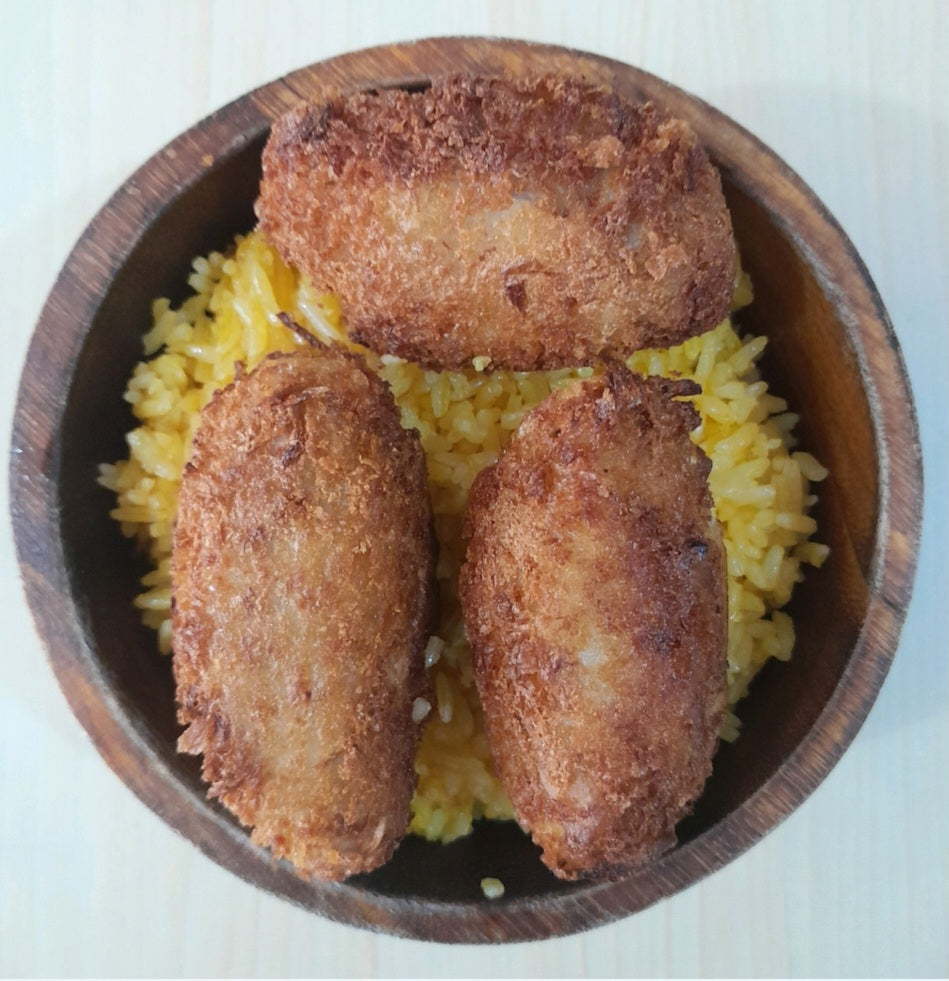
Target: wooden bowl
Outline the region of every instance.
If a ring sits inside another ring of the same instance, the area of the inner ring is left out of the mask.
[[[869,276],[845,235],[818,200],[775,154],[721,113],[653,76],[617,62],[553,47],[484,39],[437,39],[352,53],[306,68],[248,94],[198,124],[158,153],[118,190],[85,231],[60,274],[38,323],[22,378],[12,440],[12,513],[21,568],[33,614],[69,704],[111,767],[154,810],[213,859],[265,889],[333,919],[395,934],[443,941],[498,942],[562,935],[630,914],[694,882],[739,855],[801,803],[831,769],[855,735],[876,696],[894,653],[911,589],[920,525],[921,461],[913,402],[895,335]],[[523,74],[562,70],[607,83],[633,101],[652,100],[692,123],[721,171],[743,257],[755,285],[756,301],[740,317],[744,329],[770,337],[765,370],[774,389],[801,411],[800,441],[830,469],[816,515],[832,558],[798,588],[792,605],[799,637],[793,660],[766,668],[741,708],[744,734],[717,754],[713,776],[673,851],[633,876],[612,884],[564,884],[545,871],[531,842],[511,823],[483,823],[467,838],[445,847],[409,837],[386,867],[338,886],[305,882],[258,847],[229,814],[206,798],[197,759],[178,755],[172,672],[131,605],[141,565],[109,516],[113,497],[96,485],[97,465],[124,456],[123,434],[134,424],[121,397],[156,295],[180,299],[191,261],[252,227],[261,148],[274,117],[329,84],[349,89],[425,85],[430,76],[456,71]],[[504,900],[484,900],[478,882],[488,873],[504,880]]]

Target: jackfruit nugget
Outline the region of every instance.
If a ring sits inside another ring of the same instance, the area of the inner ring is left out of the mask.
[[[403,430],[390,392],[359,356],[322,348],[272,356],[216,395],[204,409],[183,478],[173,542],[173,661],[182,734],[178,749],[203,756],[203,775],[210,789],[252,832],[253,840],[290,860],[302,876],[338,879],[379,866],[390,857],[409,824],[419,723],[413,721],[413,702],[424,690],[424,652],[432,600],[433,544],[424,459],[417,432]]]
[[[526,416],[497,464],[480,473],[473,486],[467,514],[467,556],[459,586],[489,742],[499,779],[511,799],[518,820],[543,850],[543,860],[560,878],[617,877],[649,861],[674,844],[676,823],[687,813],[709,775],[726,702],[726,580],[723,544],[707,484],[710,462],[688,435],[699,420],[693,407],[679,399],[698,390],[693,382],[639,377],[622,367],[558,390]]]
[[[714,327],[728,315],[735,277],[735,243],[718,173],[688,124],[650,105],[632,105],[609,89],[566,75],[530,79],[450,77],[419,93],[395,89],[333,97],[321,104],[299,106],[276,122],[263,154],[263,176],[256,208],[261,230],[287,261],[306,273],[317,287],[338,294],[351,338],[369,347],[440,369],[467,367],[475,357],[488,357],[496,367],[529,370],[588,364],[603,353],[625,357],[642,347],[668,347]]]

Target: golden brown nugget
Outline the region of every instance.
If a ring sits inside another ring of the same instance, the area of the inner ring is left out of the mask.
[[[338,880],[386,862],[408,827],[419,725],[412,720],[413,701],[424,689],[424,650],[431,597],[433,541],[424,460],[417,433],[403,430],[390,392],[358,357],[323,349],[269,357],[253,372],[217,394],[203,412],[181,488],[173,551],[173,642],[182,752],[203,754],[203,775],[210,789],[252,832],[253,840],[290,860],[302,875]]]
[[[479,475],[472,490],[467,517],[468,549],[460,590],[487,732],[499,779],[512,801],[519,822],[544,850],[543,860],[560,878],[616,877],[654,858],[675,843],[675,824],[687,813],[708,777],[726,702],[726,585],[724,551],[707,484],[710,462],[688,437],[699,419],[692,406],[672,399],[697,391],[693,382],[643,379],[623,369],[557,391],[527,416],[499,462]]]
[[[586,364],[605,352],[623,357],[643,347],[668,347],[711,328],[727,316],[735,277],[735,245],[719,176],[689,126],[649,105],[631,105],[609,90],[568,76],[532,79],[452,77],[421,92],[391,90],[333,98],[321,105],[301,106],[276,122],[263,155],[263,177],[257,211],[261,228],[287,261],[305,272],[317,287],[337,293],[352,338],[372,348],[438,368],[462,368],[477,356],[489,356],[495,366],[526,370]]]

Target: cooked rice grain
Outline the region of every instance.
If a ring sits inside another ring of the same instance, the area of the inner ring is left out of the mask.
[[[145,590],[136,600],[144,622],[157,631],[160,650],[170,652],[171,536],[180,479],[200,412],[215,390],[233,380],[236,361],[250,370],[270,351],[292,349],[303,342],[282,325],[276,315],[285,311],[323,341],[352,347],[343,330],[336,298],[315,291],[280,260],[257,233],[238,239],[233,251],[195,260],[189,284],[194,292],[178,309],[162,298],[153,304],[153,325],[144,338],[146,360],[136,366],[125,395],[140,424],[128,434],[129,458],[101,468],[100,482],[118,495],[113,517],[149,556],[154,569],[141,580]],[[468,832],[475,817],[511,818],[511,806],[494,777],[457,597],[457,576],[462,559],[461,524],[468,493],[477,472],[494,461],[527,410],[574,377],[590,377],[592,368],[530,373],[491,371],[487,354],[463,372],[433,372],[393,357],[366,356],[390,386],[401,410],[403,426],[418,428],[426,454],[440,554],[437,568],[442,618],[425,654],[432,680],[433,704],[417,706],[428,715],[416,763],[419,775],[411,831],[446,842]],[[729,573],[729,704],[734,706],[767,658],[788,659],[794,645],[793,621],[779,609],[786,604],[805,564],[821,565],[827,548],[809,540],[817,525],[806,513],[815,501],[809,482],[823,480],[827,471],[808,453],[792,452],[794,417],[783,400],[770,395],[755,366],[767,342],[764,337],[741,339],[728,321],[672,350],[639,352],[628,363],[638,372],[695,378],[703,387],[694,400],[703,421],[695,437],[712,461],[710,486],[724,533]],[[735,739],[739,722],[730,713],[722,736]],[[750,300],[749,283],[740,279],[735,302]]]

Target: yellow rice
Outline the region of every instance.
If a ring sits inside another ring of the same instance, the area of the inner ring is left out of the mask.
[[[178,309],[162,298],[153,304],[153,325],[144,338],[146,360],[137,365],[124,394],[140,424],[128,434],[129,458],[101,468],[101,482],[118,496],[113,516],[149,555],[154,569],[141,580],[145,591],[136,599],[145,623],[157,631],[159,649],[170,652],[170,551],[179,482],[200,410],[216,389],[232,381],[237,360],[251,368],[273,350],[291,350],[301,342],[276,319],[285,310],[324,341],[353,347],[344,336],[337,299],[317,292],[283,263],[258,234],[238,239],[229,255],[217,253],[195,260],[189,284],[194,293]],[[479,470],[493,462],[524,414],[556,387],[593,373],[591,368],[531,373],[490,371],[487,355],[464,372],[433,372],[398,359],[365,354],[392,389],[406,427],[418,428],[426,455],[440,551],[438,570],[442,614],[437,633],[425,648],[433,701],[413,708],[428,715],[416,764],[419,775],[411,831],[445,842],[468,832],[475,817],[511,818],[511,807],[493,774],[457,598],[461,522],[469,488]],[[828,549],[810,540],[817,526],[807,512],[816,500],[809,487],[827,473],[809,453],[792,452],[795,417],[782,399],[769,394],[755,367],[767,341],[762,337],[741,339],[728,319],[713,330],[672,350],[640,352],[628,364],[640,372],[696,378],[703,390],[694,400],[703,420],[694,437],[712,460],[710,486],[725,537],[729,577],[728,701],[733,708],[768,657],[789,658],[795,641],[792,620],[783,611],[804,564],[821,565]],[[730,713],[722,734],[730,739],[738,735],[738,720]],[[747,282],[741,281],[735,304],[749,301]]]

